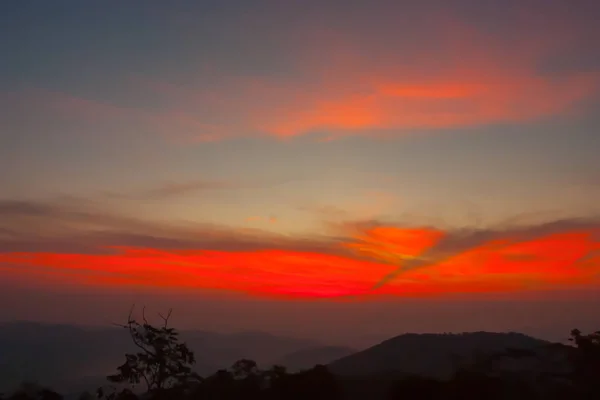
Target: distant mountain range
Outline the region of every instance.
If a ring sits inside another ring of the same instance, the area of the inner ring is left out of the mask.
[[[326,346],[316,341],[276,336],[260,332],[246,332],[230,334],[199,331],[181,331],[181,337],[195,353],[197,361],[196,371],[205,376],[221,368],[228,368],[236,361],[243,358],[255,360],[261,368],[266,369],[275,364],[286,366],[292,372],[313,367],[317,364],[327,364],[336,375],[351,377],[381,375],[416,374],[440,378],[448,377],[459,366],[473,359],[475,355],[495,353],[509,349],[539,352],[549,346],[548,342],[517,333],[495,333],[481,332],[457,334],[406,334],[389,339],[362,351],[340,346]],[[123,362],[125,353],[136,351],[127,332],[117,327],[99,328],[87,328],[68,325],[52,325],[28,322],[0,324],[0,393],[10,391],[23,381],[31,381],[48,386],[66,395],[92,390],[106,383],[105,377],[110,374]],[[542,366],[550,363],[547,356],[545,360],[537,360]]]
[[[276,361],[275,364],[285,366],[289,372],[295,372],[311,368],[318,364],[326,365],[335,360],[348,356],[357,352],[358,351],[349,347],[337,346],[322,346],[303,349],[290,353]]]
[[[30,322],[15,322],[0,324],[0,392],[11,390],[23,381],[34,381],[51,387],[62,392],[74,390],[93,388],[106,382],[105,377],[109,374],[116,372],[116,367],[124,362],[124,353],[136,351],[127,332],[119,327],[93,328],[65,325],[55,325]],[[244,358],[253,359],[263,368],[267,368],[287,356],[301,350],[324,347],[321,343],[315,341],[276,336],[260,332],[245,332],[229,334],[200,331],[181,331],[181,337],[195,353],[197,361],[196,370],[202,375],[212,374],[220,368],[230,367],[235,361]],[[323,358],[317,357],[322,363]]]

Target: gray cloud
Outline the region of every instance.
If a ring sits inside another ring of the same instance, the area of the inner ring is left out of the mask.
[[[188,195],[203,192],[240,188],[242,186],[223,181],[201,180],[184,182],[169,182],[143,190],[118,192],[114,191],[104,192],[107,197],[118,199],[162,199]]]
[[[145,221],[83,204],[77,205],[72,202],[66,205],[59,202],[37,202],[6,200],[0,202],[0,252],[59,252],[100,253],[111,252],[110,247],[116,246],[149,248],[167,250],[181,249],[186,250],[200,249],[230,251],[247,251],[263,249],[274,249],[304,251],[311,251],[335,254],[345,251],[336,245],[338,239],[326,238],[296,237],[292,238],[256,229],[248,229],[238,230],[210,224],[198,224],[178,225],[161,222]]]
[[[250,189],[259,189],[271,187],[284,184],[291,182],[301,180],[297,177],[293,178],[281,178],[254,182],[215,180],[205,180],[201,179],[181,182],[175,181],[166,182],[146,189],[123,191],[119,192],[115,191],[105,191],[103,194],[110,198],[123,199],[162,199],[188,195],[197,193],[229,190]]]
[[[145,193],[149,196],[167,197],[187,194],[200,191],[224,189],[232,188],[232,185],[224,182],[216,181],[191,181],[193,182],[179,183],[168,183],[162,186],[150,190]]]

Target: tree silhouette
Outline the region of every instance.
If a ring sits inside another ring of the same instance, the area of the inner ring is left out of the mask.
[[[570,341],[576,346],[577,351],[573,353],[573,361],[574,371],[573,382],[578,389],[580,398],[600,398],[600,330],[586,335],[577,329],[573,329],[571,333]]]
[[[282,398],[290,398],[289,392],[290,390],[290,379],[291,377],[284,366],[278,365],[273,365],[270,369],[263,372],[263,376],[265,388],[266,397],[275,399]]]
[[[192,371],[192,366],[195,362],[194,353],[188,348],[186,344],[179,341],[179,333],[168,325],[172,310],[165,316],[159,314],[164,323],[159,327],[152,326],[147,320],[145,314],[145,309],[142,310],[142,324],[132,317],[133,311],[132,307],[126,324],[120,326],[127,329],[134,344],[140,351],[134,354],[125,354],[126,360],[121,366],[117,367],[118,373],[107,377],[109,381],[116,383],[128,383],[134,386],[143,381],[145,383],[147,392],[157,392],[190,382],[197,377]]]
[[[260,398],[262,389],[263,389],[264,376],[258,367],[255,361],[247,359],[241,359],[234,363],[231,368],[233,377],[236,382],[237,391],[247,399]]]
[[[242,359],[235,362],[231,368],[234,379],[246,379],[246,378],[258,375],[260,371],[259,370],[256,362],[252,360],[246,359]]]
[[[62,400],[63,396],[56,392],[47,388],[41,386],[35,383],[29,382],[24,382],[7,400]]]

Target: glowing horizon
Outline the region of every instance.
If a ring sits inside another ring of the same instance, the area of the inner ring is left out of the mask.
[[[67,251],[60,253],[43,252],[3,252],[0,256],[3,272],[17,276],[33,274],[53,281],[96,286],[111,285],[209,289],[238,292],[260,296],[296,299],[357,297],[366,299],[383,295],[399,297],[488,292],[513,292],[562,288],[593,287],[600,283],[600,267],[597,263],[600,249],[600,222],[559,221],[556,226],[549,224],[504,230],[443,231],[436,229],[377,225],[349,228],[345,239],[331,237],[329,241],[317,240],[303,248],[302,238],[289,237],[279,248],[270,248],[269,243],[276,243],[278,237],[255,231],[229,231],[229,242],[222,245],[235,247],[238,241],[241,245],[239,249],[217,250],[209,243],[203,245],[201,240],[191,249],[177,249],[177,235],[170,231],[175,242],[168,248],[155,248],[127,245],[98,247],[95,254]],[[73,237],[94,233],[86,230],[73,231]],[[193,231],[188,231],[179,240],[193,239]],[[215,232],[204,230],[197,233],[210,238]],[[150,235],[144,241],[153,242]],[[245,237],[250,232],[252,241]]]

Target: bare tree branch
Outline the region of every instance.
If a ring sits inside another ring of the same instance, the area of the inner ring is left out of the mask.
[[[134,320],[132,318],[133,313],[135,306],[135,302],[130,309],[128,316],[128,324],[131,324]]]
[[[163,327],[166,328],[167,328],[168,324],[168,322],[172,313],[172,308],[170,308],[168,313],[166,317],[165,317],[160,313],[157,314],[163,319],[164,323]]]
[[[149,325],[149,324],[145,316],[145,307],[146,309],[145,305],[142,310],[142,319],[145,325]]]

